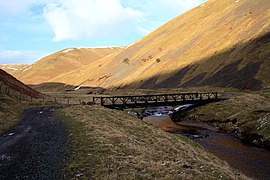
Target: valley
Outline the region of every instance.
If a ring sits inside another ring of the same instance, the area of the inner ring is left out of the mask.
[[[269,0],[209,0],[169,21],[130,45],[124,46],[89,47],[76,47],[77,40],[72,41],[75,45],[50,54],[31,64],[0,64],[0,179],[173,179],[269,179],[270,149],[270,7]],[[111,106],[101,99],[110,98]],[[127,109],[127,102],[135,103]],[[122,105],[114,107],[117,100]],[[139,107],[137,100],[143,103]],[[169,100],[175,103],[168,104]],[[188,108],[178,107],[182,105]]]
[[[84,99],[84,102],[91,102],[93,96],[131,95],[138,94],[155,94],[168,92],[168,89],[153,90],[139,89],[106,90],[102,89],[95,91],[95,88],[83,88],[76,90],[74,86],[66,86],[61,90],[58,85],[48,89],[42,93],[53,97],[62,98],[66,97],[70,98],[70,104],[64,103],[64,107],[56,111],[56,117],[66,124],[70,134],[68,139],[72,156],[68,156],[66,173],[71,177],[80,177],[107,178],[112,176],[120,178],[135,178],[165,177],[168,175],[167,179],[189,177],[221,178],[236,177],[240,179],[246,179],[245,175],[236,170],[225,170],[229,165],[222,164],[221,166],[212,160],[203,160],[212,156],[204,149],[191,141],[180,136],[172,135],[165,132],[125,113],[117,110],[109,110],[96,105],[72,105],[73,100]],[[175,114],[176,118],[180,116],[183,120],[196,123],[191,117],[201,115],[200,111],[210,107],[217,109],[216,111],[210,110],[205,110],[205,113],[213,116],[210,112],[222,113],[222,109],[218,110],[217,107],[226,107],[227,101],[234,101],[235,97],[238,103],[242,93],[228,89],[224,89],[223,96],[231,99],[222,101],[193,109],[187,113],[181,114]],[[264,107],[270,103],[262,98],[254,98],[251,104],[254,104],[258,100],[260,100],[261,107],[256,107],[256,112],[262,112],[262,114],[257,114],[257,118],[252,118],[246,122],[256,124],[259,118],[265,116]],[[227,110],[226,118],[235,114],[235,107]],[[215,119],[214,123],[208,122],[206,123],[217,128],[221,127]],[[235,126],[228,126],[225,130],[229,133],[234,131]],[[144,157],[144,154],[148,154],[153,151],[153,159]],[[245,125],[240,117],[239,129]],[[200,89],[192,88],[194,89],[185,89],[186,92],[196,91]],[[270,132],[267,130],[268,124],[264,124],[264,132]],[[179,92],[180,89],[170,89],[170,92]],[[199,153],[197,158],[191,161],[194,154]],[[251,133],[256,133],[257,127],[255,125]],[[180,139],[175,142],[170,139],[175,137]],[[253,97],[254,95],[247,93],[243,96],[248,96]],[[198,118],[196,121],[205,123],[202,119]],[[189,152],[182,154],[185,148]],[[157,157],[156,152],[163,153]],[[178,153],[175,157],[171,152]],[[262,177],[263,173],[255,176]],[[171,138],[167,141],[163,138]],[[167,168],[162,170],[163,165]],[[50,103],[45,106],[52,106]],[[128,165],[131,163],[137,166]],[[44,106],[42,102],[39,106]],[[150,147],[145,147],[147,143]],[[258,134],[263,131],[257,131]],[[233,134],[239,137],[239,134]],[[207,164],[211,161],[211,165]],[[35,87],[40,89],[40,86]],[[142,157],[138,156],[141,153]],[[222,118],[224,116],[217,116]],[[212,118],[205,118],[209,120]]]

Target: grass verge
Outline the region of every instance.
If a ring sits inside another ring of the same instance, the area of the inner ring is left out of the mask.
[[[2,134],[9,129],[14,126],[20,121],[21,117],[22,116],[20,116],[24,108],[24,106],[22,103],[18,103],[17,101],[10,97],[2,94],[0,94],[0,135]]]
[[[67,162],[67,166],[70,178],[90,179],[187,179],[245,179],[246,177],[233,169],[226,163],[214,156],[206,152],[201,146],[182,136],[169,134],[121,111],[111,110],[96,106],[78,106],[80,105],[57,110],[57,116],[64,120],[69,129],[71,146],[70,156]]]
[[[22,115],[24,109],[28,107],[35,107],[42,106],[40,107],[56,105],[61,105],[56,103],[50,102],[30,102],[19,100],[18,98],[11,96],[6,95],[4,94],[0,94],[0,135],[4,133],[14,126],[19,123],[22,118],[21,117],[21,113]]]

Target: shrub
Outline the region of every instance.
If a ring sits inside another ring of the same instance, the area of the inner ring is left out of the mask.
[[[162,59],[158,58],[156,60],[157,63],[161,62],[161,60]]]
[[[129,58],[125,58],[123,61],[123,63],[129,64]]]

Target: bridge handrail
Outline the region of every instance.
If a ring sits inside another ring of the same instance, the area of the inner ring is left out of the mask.
[[[124,98],[128,98],[128,99],[132,98],[136,98],[151,97],[173,96],[183,96],[192,95],[196,95],[196,98],[201,98],[203,94],[204,95],[208,95],[208,97],[209,99],[211,95],[214,95],[214,98],[217,99],[218,97],[218,92],[193,92],[191,93],[179,93],[163,94],[158,94],[142,95],[133,95],[117,96],[103,96],[93,97],[93,103],[95,103],[96,105],[97,100],[101,100],[101,104],[103,104],[103,102],[102,101],[108,99],[113,99],[120,98],[118,99]]]
[[[130,95],[114,96],[97,96],[95,97],[94,95],[94,98],[116,98],[131,97],[143,97],[158,96],[166,96],[181,95],[187,95],[202,94],[218,94],[218,92],[195,92],[193,93],[179,93],[163,94],[157,94],[141,95]]]

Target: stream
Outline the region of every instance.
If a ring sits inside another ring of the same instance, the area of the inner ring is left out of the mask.
[[[198,143],[208,150],[211,153],[222,159],[235,168],[241,171],[248,176],[255,179],[270,179],[270,152],[262,148],[258,148],[242,142],[240,139],[236,138],[231,135],[219,132],[218,132],[216,128],[203,124],[184,122],[175,123],[171,119],[169,115],[173,113],[175,110],[180,111],[191,106],[192,105],[183,105],[176,108],[170,106],[158,107],[149,107],[143,111],[143,118],[142,120],[155,126],[157,126],[166,131],[175,134],[181,134]]]

